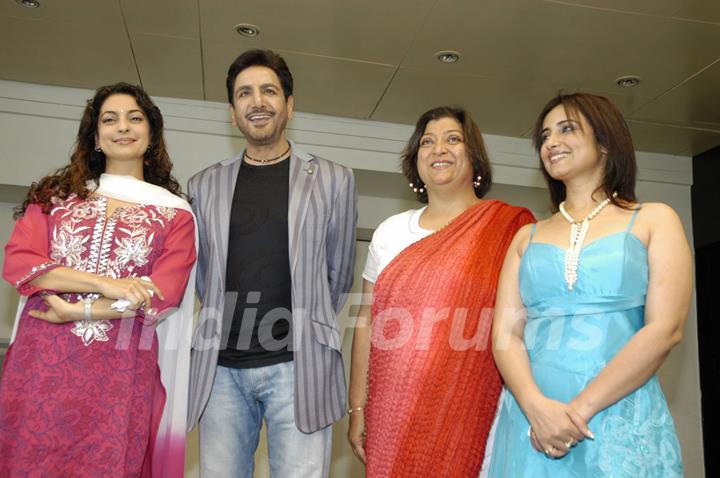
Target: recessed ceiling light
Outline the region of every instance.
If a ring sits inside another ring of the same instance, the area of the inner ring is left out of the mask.
[[[460,60],[460,53],[456,51],[448,50],[442,50],[444,51],[439,51],[435,53],[435,57],[440,61],[444,63],[454,63]]]
[[[244,36],[249,37],[257,37],[260,33],[260,29],[256,25],[245,23],[241,23],[234,27],[237,33]]]
[[[618,86],[623,87],[634,87],[638,85],[641,81],[640,77],[633,75],[628,75],[626,76],[622,76],[616,79],[615,82]]]
[[[29,8],[36,8],[40,7],[40,2],[37,0],[16,0],[17,3],[22,6]]]

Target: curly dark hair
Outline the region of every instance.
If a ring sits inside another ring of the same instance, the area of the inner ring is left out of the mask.
[[[97,185],[101,174],[105,171],[106,161],[104,153],[95,151],[96,136],[101,108],[107,98],[115,94],[125,94],[133,97],[148,119],[150,130],[150,146],[144,155],[143,173],[145,182],[162,187],[176,195],[187,199],[178,182],[171,173],[173,166],[168,154],[163,133],[164,122],[160,110],[141,87],[122,82],[115,84],[101,87],[97,89],[92,99],[88,100],[81,119],[77,136],[69,164],[57,170],[54,174],[47,176],[32,184],[25,200],[14,212],[15,219],[23,215],[29,204],[37,204],[41,206],[44,213],[48,213],[51,207],[53,198],[65,199],[72,194],[84,199],[91,193],[86,183],[91,180]]]
[[[421,115],[410,138],[401,155],[403,173],[408,181],[416,185],[421,183],[417,165],[417,157],[420,146],[420,141],[429,122],[445,118],[452,118],[458,121],[462,128],[467,154],[473,168],[473,178],[481,175],[481,183],[479,187],[474,188],[475,194],[478,198],[484,197],[490,189],[492,184],[492,174],[489,158],[482,135],[477,125],[468,112],[462,108],[454,106],[442,106],[430,110]],[[419,188],[416,193],[418,201],[426,204],[428,200],[427,190],[421,192]]]
[[[546,104],[537,118],[533,129],[532,138],[535,150],[539,155],[543,145],[543,123],[546,117],[555,107],[562,105],[569,119],[579,120],[579,115],[586,119],[593,131],[596,142],[607,151],[602,183],[597,190],[602,190],[614,205],[626,209],[636,201],[635,186],[637,169],[635,152],[629,128],[618,107],[605,97],[587,93],[566,93],[561,91]],[[540,166],[549,188],[553,213],[557,212],[559,205],[566,197],[566,189],[564,183],[551,177],[544,168],[540,159]]]

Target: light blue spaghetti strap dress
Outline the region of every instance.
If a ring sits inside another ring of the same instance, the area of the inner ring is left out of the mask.
[[[519,273],[520,293],[528,313],[524,336],[534,380],[546,397],[567,403],[572,400],[606,365],[644,324],[644,306],[648,283],[648,257],[646,247],[630,232],[636,216],[636,210],[626,229],[586,244],[581,251],[577,283],[569,291],[564,278],[564,250],[552,244],[532,242],[533,228],[530,242],[521,260]],[[532,447],[528,434],[529,423],[509,390],[502,392],[489,476],[497,478],[586,478],[595,477],[670,478],[683,476],[680,450],[671,415],[657,378],[653,376],[637,390],[594,416],[589,425],[595,436],[594,440],[587,439],[574,446],[566,456],[559,459],[549,458]]]

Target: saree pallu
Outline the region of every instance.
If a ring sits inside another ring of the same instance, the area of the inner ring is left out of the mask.
[[[442,229],[403,250],[381,273],[375,285],[372,312],[372,342],[370,355],[367,405],[365,409],[367,477],[476,477],[481,468],[487,438],[494,416],[501,387],[501,379],[494,363],[490,342],[490,336],[498,275],[508,247],[517,229],[535,220],[528,210],[508,205],[500,201],[487,200],[471,207]]]

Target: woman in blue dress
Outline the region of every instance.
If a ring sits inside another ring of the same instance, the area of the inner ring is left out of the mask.
[[[549,187],[555,213],[548,219],[522,228],[511,243],[500,277],[493,330],[494,356],[507,387],[501,398],[489,473],[491,477],[531,478],[596,477],[682,477],[681,454],[671,415],[655,373],[673,347],[681,340],[692,293],[692,256],[679,217],[669,206],[658,203],[638,203],[634,194],[636,165],[632,138],[619,110],[607,98],[580,93],[555,97],[544,108],[535,125],[533,137]]]

